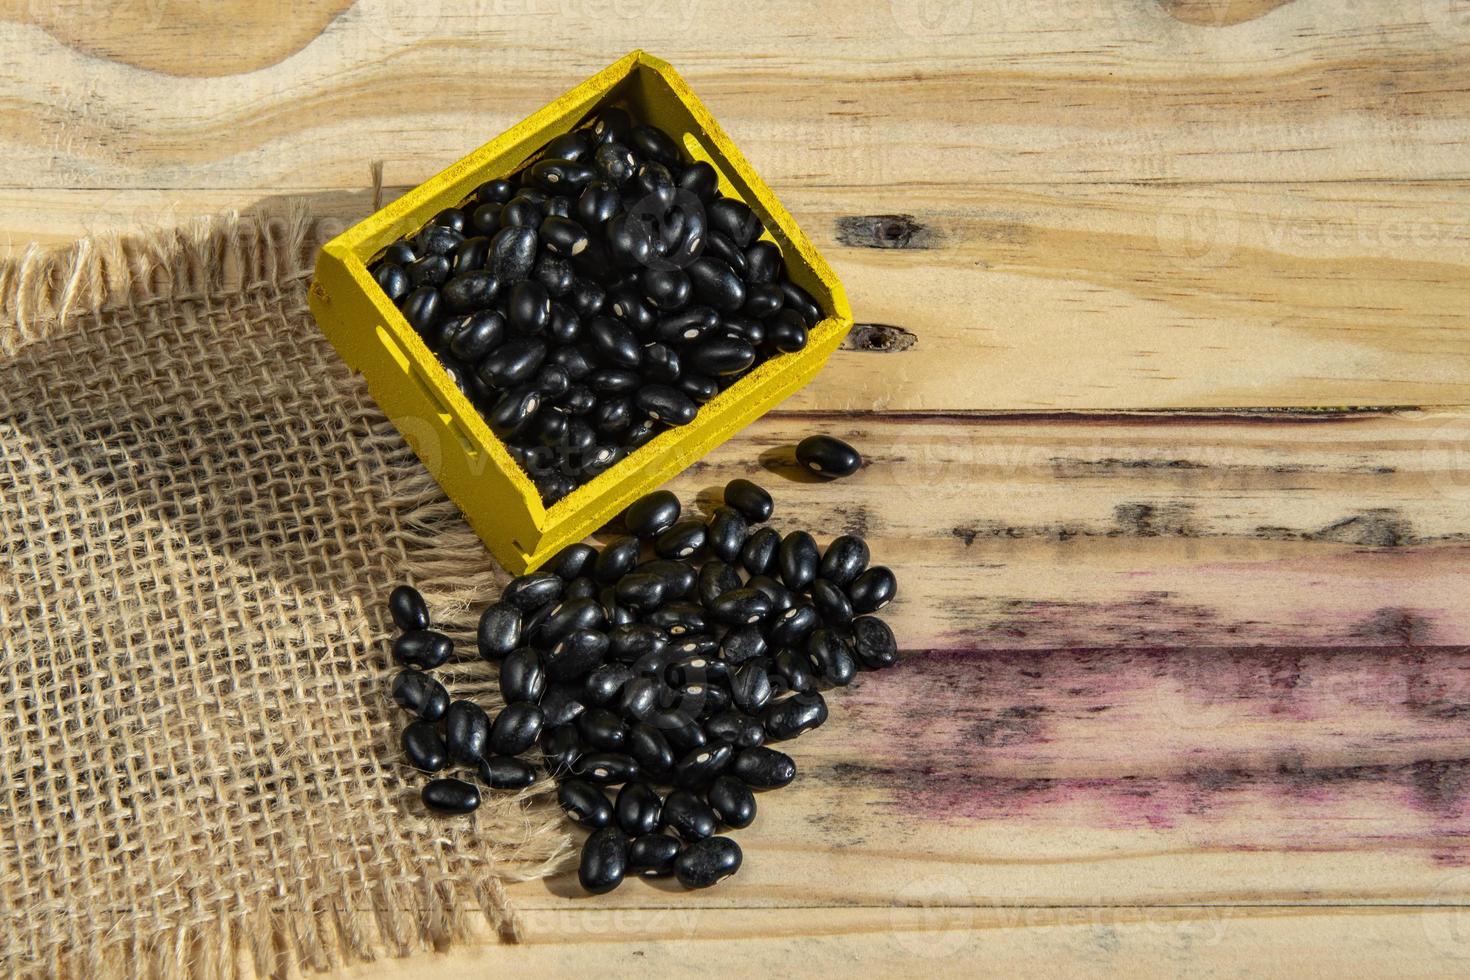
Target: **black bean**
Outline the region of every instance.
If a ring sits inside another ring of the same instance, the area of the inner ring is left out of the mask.
[[[675,863],[681,849],[681,844],[676,838],[663,834],[654,833],[642,835],[634,839],[629,848],[628,857],[628,871],[637,873],[646,877],[665,877],[673,874]]]
[[[591,834],[583,845],[578,872],[578,880],[582,887],[591,894],[602,894],[612,891],[622,883],[627,869],[629,844],[629,838],[617,827],[604,827]]]
[[[536,279],[526,279],[515,284],[511,291],[507,311],[507,318],[511,326],[524,335],[539,334],[547,328],[551,318],[551,302],[546,287]]]
[[[396,303],[409,292],[411,285],[408,275],[402,267],[390,262],[384,262],[376,267],[373,272],[374,278],[388,298]]]
[[[695,842],[706,838],[715,833],[718,825],[714,812],[698,795],[686,789],[675,789],[664,800],[661,816],[664,827],[670,829],[686,842]]]
[[[855,473],[862,463],[861,455],[848,444],[834,437],[823,435],[806,437],[796,447],[796,459],[804,468],[820,475],[830,477],[842,477]]]
[[[483,270],[475,270],[458,274],[449,279],[440,289],[440,296],[445,307],[452,312],[463,313],[488,307],[494,300],[500,288],[500,282],[493,273]]]
[[[556,554],[547,564],[545,570],[555,574],[567,581],[577,578],[589,571],[597,555],[597,551],[589,545],[578,543],[567,546]]]
[[[875,616],[867,615],[855,618],[850,625],[855,654],[863,665],[871,669],[878,669],[890,666],[897,662],[898,652],[895,636],[887,623]]]
[[[509,202],[500,210],[499,222],[502,228],[514,228],[537,229],[544,215],[540,205],[522,193]]]
[[[811,594],[816,610],[825,622],[832,625],[844,625],[852,620],[853,610],[851,603],[842,589],[825,579],[819,579],[812,584]]]
[[[790,646],[803,642],[807,636],[821,624],[821,618],[813,605],[803,602],[793,606],[784,612],[777,614],[771,626],[769,639],[771,643],[780,646]]]
[[[640,381],[636,372],[626,368],[612,367],[602,367],[593,372],[588,379],[589,387],[600,396],[605,397],[621,395],[634,390]]]
[[[436,668],[448,660],[453,651],[453,642],[448,636],[433,630],[413,630],[399,635],[393,645],[393,656],[398,663],[428,669]]]
[[[681,508],[677,497],[669,491],[659,490],[645,495],[628,507],[623,516],[624,524],[631,533],[641,538],[655,537],[672,527],[679,517]]]
[[[675,862],[675,873],[679,882],[687,888],[694,889],[710,887],[738,872],[742,862],[742,853],[738,844],[730,838],[710,836],[690,845],[681,852]]]
[[[766,707],[772,696],[773,692],[768,674],[762,663],[752,660],[741,665],[731,677],[730,687],[733,703],[743,712],[753,715],[758,714]]]
[[[765,737],[763,725],[758,719],[732,709],[720,713],[710,718],[705,724],[705,729],[710,738],[730,743],[738,749],[758,746],[764,743]]]
[[[578,199],[574,210],[580,224],[587,229],[598,230],[622,208],[622,198],[616,186],[623,181],[610,178],[606,180],[596,180],[587,185]]]
[[[607,308],[611,313],[630,328],[641,338],[650,333],[657,324],[657,315],[653,308],[645,301],[636,288],[630,285],[618,288],[609,294]]]
[[[710,613],[717,622],[732,626],[752,624],[762,622],[771,612],[771,600],[758,589],[746,587],[725,592],[710,604]]]
[[[463,232],[448,225],[428,224],[420,231],[415,240],[416,251],[420,254],[447,255],[464,237]]]
[[[655,541],[655,553],[664,559],[688,559],[694,556],[705,546],[708,534],[705,524],[697,519],[689,519],[678,522],[657,537]]]
[[[605,751],[588,753],[580,756],[572,771],[580,778],[597,785],[608,785],[624,783],[639,778],[639,766],[632,756],[622,753]]]
[[[400,241],[394,243],[386,248],[378,261],[392,263],[402,266],[414,261],[417,255],[411,244],[405,241]]]
[[[726,484],[723,493],[724,503],[738,510],[752,523],[761,523],[770,519],[774,509],[772,498],[766,490],[753,482],[745,479],[735,479]]]
[[[725,261],[705,255],[689,264],[686,270],[696,298],[720,311],[731,313],[739,311],[745,302],[746,294],[744,284],[734,270]]]
[[[588,674],[583,683],[583,692],[589,705],[608,706],[617,702],[626,684],[635,678],[635,672],[625,663],[607,663],[596,668]]]
[[[854,535],[840,535],[831,541],[823,555],[819,571],[820,577],[838,586],[846,587],[851,583],[866,569],[870,556],[868,546],[863,539]]]
[[[630,782],[623,785],[616,798],[615,809],[618,824],[626,833],[636,836],[654,833],[659,827],[663,799],[651,788],[643,782]]]
[[[740,559],[743,566],[750,575],[764,575],[774,569],[781,540],[781,535],[772,528],[764,527],[749,536],[742,549]]]
[[[777,616],[785,612],[800,602],[798,595],[769,574],[752,575],[746,584],[749,587],[756,588],[770,600],[773,616]],[[777,570],[772,568],[772,572]]]
[[[439,735],[434,723],[427,721],[417,721],[404,728],[401,738],[401,745],[410,764],[423,771],[432,773],[441,770],[448,762],[448,751],[444,741]]]
[[[670,708],[654,713],[648,721],[663,734],[676,753],[689,751],[703,746],[708,743],[708,737],[694,715],[682,708]]]
[[[778,563],[782,580],[787,587],[794,590],[803,590],[809,587],[816,577],[820,559],[820,553],[814,539],[808,532],[800,530],[790,533],[783,539],[778,558]]]
[[[665,578],[654,573],[642,572],[627,575],[618,581],[616,588],[618,602],[635,610],[642,611],[655,609],[662,603],[666,589]]]
[[[595,597],[567,599],[555,606],[533,636],[533,642],[544,647],[553,646],[575,631],[599,629],[606,625],[605,611]]]
[[[534,265],[537,253],[538,239],[535,227],[503,227],[491,240],[488,267],[503,284],[525,279],[529,275]]]
[[[606,299],[606,293],[602,286],[595,282],[587,279],[575,279],[570,294],[571,302],[576,313],[585,320],[597,315],[601,311]]]
[[[777,313],[781,308],[785,296],[775,284],[759,284],[757,285],[747,285],[745,302],[741,311],[745,315],[759,320],[763,320]],[[747,335],[747,339],[754,343],[760,343],[759,339]]]
[[[405,269],[410,285],[416,289],[426,286],[442,286],[448,281],[452,272],[452,265],[449,259],[441,255],[426,255],[408,264]],[[404,304],[406,310],[407,301]]]
[[[457,357],[467,362],[478,362],[499,345],[505,338],[505,320],[498,312],[491,310],[482,310],[465,318],[450,341],[450,350]]]
[[[517,758],[506,756],[491,756],[481,760],[478,766],[478,775],[481,781],[492,789],[519,789],[534,783],[536,776],[534,768],[529,764]]]
[[[605,708],[598,707],[584,711],[576,720],[576,727],[581,738],[589,745],[597,749],[614,751],[623,749],[627,736],[626,727],[619,715]]]
[[[561,194],[569,193],[575,194],[598,176],[597,170],[591,165],[572,160],[547,157],[535,162],[527,172],[527,176],[536,184],[550,192]]]
[[[541,403],[540,393],[533,386],[523,385],[506,391],[495,404],[486,420],[493,433],[502,438],[507,438],[522,430],[532,420]]]
[[[578,680],[600,664],[607,651],[608,641],[604,633],[588,629],[577,629],[567,634],[546,654],[544,660],[548,674],[553,680],[564,681]]]
[[[659,128],[649,125],[637,125],[632,128],[629,137],[629,143],[633,149],[644,156],[657,161],[667,166],[674,166],[680,162],[680,152],[677,145],[669,135]]]
[[[794,694],[782,700],[770,704],[762,716],[768,739],[778,741],[794,738],[821,725],[827,718],[827,706],[821,694],[816,692]]]
[[[469,228],[481,236],[493,236],[501,227],[500,217],[504,206],[503,202],[488,201],[477,206],[470,215]]]
[[[606,583],[615,582],[632,571],[638,561],[640,544],[637,537],[628,536],[617,539],[605,545],[594,565],[594,576],[599,582]]]
[[[687,343],[697,340],[709,331],[716,329],[719,325],[719,315],[713,310],[707,307],[696,307],[666,316],[660,319],[656,329],[657,338],[666,343]]]
[[[747,827],[754,821],[757,808],[755,798],[749,787],[739,778],[729,775],[721,775],[714,780],[707,793],[707,800],[718,819],[727,826],[737,829]]]
[[[626,749],[637,762],[644,777],[661,781],[671,777],[675,757],[673,749],[660,729],[644,720],[631,725],[626,741]]]
[[[726,562],[732,562],[737,559],[748,535],[748,524],[743,514],[738,510],[729,506],[722,506],[715,509],[709,522],[708,543],[711,551],[720,559]]]
[[[782,261],[779,249],[770,241],[757,241],[746,247],[745,254],[747,262],[746,273],[746,282],[754,284],[774,284],[782,269]]]
[[[718,230],[708,230],[705,251],[708,256],[718,259],[726,264],[743,280],[746,270],[746,259],[743,251],[729,236]]]
[[[759,790],[780,788],[789,784],[796,777],[796,767],[790,756],[777,750],[764,746],[745,749],[737,752],[731,764],[730,772],[751,787]]]
[[[403,670],[396,675],[392,684],[392,697],[397,704],[426,721],[436,721],[443,717],[449,705],[449,698],[444,686],[425,672],[414,670]]]
[[[583,750],[579,736],[573,724],[561,724],[555,726],[545,725],[540,741],[542,760],[547,771],[558,780],[570,774],[571,768]]]
[[[743,585],[737,571],[729,564],[719,559],[711,559],[705,563],[698,574],[697,583],[697,591],[700,601],[708,607],[717,597],[728,591],[739,588]]]
[[[630,220],[627,212],[614,217],[605,224],[605,234],[608,253],[613,262],[626,269],[646,267],[654,257],[652,237],[647,226],[640,222]]]
[[[625,663],[631,663],[648,653],[660,651],[667,645],[667,636],[660,630],[646,624],[630,624],[617,627],[609,631],[610,655],[615,659]],[[648,569],[646,565],[640,567],[640,573],[658,574]],[[667,589],[669,579],[663,578]]]
[[[547,399],[553,400],[562,397],[570,389],[570,379],[565,369],[555,364],[543,364],[531,384]]]
[[[636,201],[635,208],[658,215],[664,214],[675,201],[676,189],[672,175],[666,166],[656,161],[648,161],[641,164],[635,169],[631,182],[630,197]]]
[[[800,318],[790,310],[780,310],[766,324],[766,343],[783,354],[794,354],[807,346],[807,328],[800,323]]]
[[[529,647],[521,647],[505,657],[499,670],[499,686],[503,699],[508,703],[520,701],[537,703],[545,692],[547,677],[537,652]]]
[[[545,716],[544,727],[563,725],[572,722],[586,707],[580,687],[568,684],[549,683],[540,703]]]
[[[644,294],[657,310],[664,312],[676,311],[685,307],[692,297],[693,289],[689,277],[680,269],[663,270],[650,268],[645,270],[642,275],[641,283]]]
[[[490,723],[487,715],[476,703],[466,700],[457,700],[450,704],[445,717],[445,739],[450,755],[455,761],[466,764],[475,764],[484,753],[490,734]]]
[[[807,653],[823,680],[839,686],[849,684],[856,673],[856,664],[848,644],[834,631],[826,629],[818,629],[808,638]]]
[[[421,334],[426,334],[439,322],[443,314],[443,307],[438,290],[431,286],[425,285],[416,289],[403,301],[402,312],[408,324]]]
[[[797,312],[801,317],[807,329],[814,327],[823,317],[823,313],[809,293],[788,280],[781,280],[779,284],[785,296],[784,308],[791,309]]]
[[[684,755],[675,765],[675,781],[678,786],[694,789],[705,786],[710,782],[730,764],[734,754],[734,750],[731,745],[721,742],[711,744],[694,749]]]
[[[772,670],[776,677],[785,681],[786,689],[800,693],[809,693],[816,690],[816,679],[813,675],[811,660],[803,649],[785,648],[772,658]]]
[[[646,616],[647,623],[665,631],[670,637],[676,637],[703,632],[708,624],[702,607],[689,602],[669,602]]]
[[[478,807],[481,799],[479,790],[471,784],[455,778],[437,778],[426,783],[421,792],[421,799],[428,809],[439,814],[458,815],[470,813]]]
[[[762,635],[761,627],[757,623],[730,629],[721,641],[721,656],[728,665],[733,668],[765,654],[767,649],[767,641]]]
[[[408,585],[400,585],[391,591],[388,601],[388,607],[392,620],[400,630],[427,630],[430,625],[429,611],[426,603],[419,591]]]
[[[897,590],[897,581],[891,570],[884,566],[873,566],[860,574],[848,587],[848,594],[855,612],[862,613],[870,613],[881,609],[893,599]]]
[[[481,615],[477,631],[477,645],[481,657],[489,661],[498,661],[510,654],[520,644],[522,633],[522,614],[517,605],[504,601],[489,605]]]
[[[697,413],[697,407],[693,400],[679,390],[664,385],[650,384],[639,389],[633,396],[634,407],[654,421],[675,425],[685,425],[692,421]]]
[[[724,198],[710,204],[708,215],[711,228],[729,236],[737,246],[744,249],[761,234],[761,224],[759,218],[742,202],[732,198]]]
[[[502,591],[501,601],[525,612],[534,611],[559,599],[565,587],[565,582],[559,576],[548,573],[532,573],[512,579]]]
[[[600,788],[580,779],[566,779],[558,786],[558,802],[569,818],[575,823],[594,830],[608,827],[613,824],[614,812],[612,804]]]
[[[543,340],[533,337],[517,337],[504,343],[482,360],[477,371],[478,376],[488,385],[497,388],[508,388],[526,383],[534,377],[546,359],[548,347]]]

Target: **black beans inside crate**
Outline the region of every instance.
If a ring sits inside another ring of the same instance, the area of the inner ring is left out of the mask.
[[[790,280],[778,247],[764,238],[760,219],[744,202],[721,195],[713,166],[692,160],[670,135],[611,106],[579,128],[553,139],[516,174],[484,183],[470,198],[393,244],[370,264],[370,272],[530,477],[548,506],[615,464],[663,430],[692,423],[704,403],[769,358],[802,350],[823,312],[808,293]],[[763,505],[745,493],[732,495],[731,505],[750,519]],[[400,603],[401,626],[409,629],[418,611]]]
[[[792,756],[767,744],[788,741],[822,725],[830,710],[821,690],[847,685],[859,670],[893,666],[898,646],[889,626],[873,613],[897,595],[897,579],[888,567],[869,564],[869,545],[856,535],[838,535],[823,550],[808,532],[759,527],[773,515],[771,495],[748,480],[733,480],[710,517],[692,517],[668,491],[654,491],[626,509],[621,536],[599,549],[583,544],[569,546],[537,573],[514,578],[481,616],[475,642],[483,660],[500,666],[499,686],[507,705],[492,719],[472,700],[454,700],[428,673],[452,653],[450,638],[432,628],[427,603],[410,585],[394,588],[387,606],[401,632],[392,649],[405,668],[392,681],[391,697],[413,717],[400,739],[407,764],[431,774],[457,765],[472,770],[487,788],[514,792],[550,774],[567,818],[592,832],[583,847],[579,879],[595,894],[617,888],[626,874],[675,877],[688,888],[708,887],[740,869],[742,850],[720,831],[747,827],[757,818],[757,793],[787,786],[798,774]],[[457,778],[436,778],[422,786],[422,802],[434,814],[466,814],[480,806],[480,790]]]

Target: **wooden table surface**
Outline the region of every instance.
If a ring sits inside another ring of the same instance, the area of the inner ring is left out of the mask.
[[[675,484],[701,492],[818,429],[850,438],[870,460],[858,477],[823,486],[768,472],[783,517],[831,533],[859,529],[902,580],[892,617],[907,659],[833,697],[832,722],[795,745],[800,784],[762,799],[761,820],[740,835],[747,868],[720,887],[693,895],[633,882],[603,898],[576,897],[567,878],[515,885],[528,945],[482,945],[350,969],[355,978],[627,966],[682,974],[715,964],[725,976],[877,970],[944,975],[1098,972],[1448,975],[1470,971],[1470,161],[1470,5],[1462,0],[895,0],[868,4],[623,0],[132,2],[3,0],[0,219],[10,245],[302,200],[323,223],[349,224],[371,208],[366,162],[383,159],[389,195],[416,183],[626,51],[639,46],[674,62],[834,264],[863,326],[813,385]]]

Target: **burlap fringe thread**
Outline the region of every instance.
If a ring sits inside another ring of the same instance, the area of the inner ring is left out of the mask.
[[[477,911],[504,940],[519,940],[521,926],[500,882],[543,877],[565,868],[570,844],[550,808],[520,807],[519,816],[493,817],[507,824],[503,838],[517,843],[473,881],[426,873],[407,896],[397,883],[368,881],[355,894],[333,895],[328,903],[304,894],[262,908],[227,908],[205,922],[150,922],[131,928],[94,929],[69,948],[0,950],[0,963],[17,975],[202,977],[213,978],[278,975],[442,947],[484,933],[474,922]],[[306,316],[304,294],[314,256],[313,221],[303,208],[245,219],[232,214],[145,234],[97,236],[53,252],[33,245],[18,258],[0,264],[0,354],[9,359],[29,345],[77,327],[77,320],[109,311],[184,301],[230,302],[246,295],[299,293],[300,315]],[[412,559],[415,581],[447,620],[488,599],[506,579],[423,467],[409,464],[393,475],[387,496],[398,515],[396,547]],[[0,916],[85,916],[86,906],[48,890],[30,908],[0,910]],[[367,643],[382,645],[389,637],[385,623],[368,630]],[[384,440],[400,438],[384,418],[371,421]],[[343,855],[344,863],[370,863],[373,855]],[[473,644],[470,630],[461,627],[456,645]],[[483,691],[494,687],[487,673],[477,681]],[[381,617],[364,609],[363,622],[379,623]]]

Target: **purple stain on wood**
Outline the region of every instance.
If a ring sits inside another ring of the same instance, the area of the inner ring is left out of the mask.
[[[1296,648],[937,650],[913,652],[896,669],[866,676],[843,701],[862,762],[834,765],[833,779],[889,789],[892,809],[924,821],[980,821],[1024,817],[1061,826],[1184,831],[1193,843],[1234,849],[1351,847],[1354,841],[1423,839],[1425,853],[1441,864],[1470,863],[1470,757],[1462,720],[1470,714],[1470,647]],[[1382,622],[1401,623],[1401,616],[1384,612]]]

